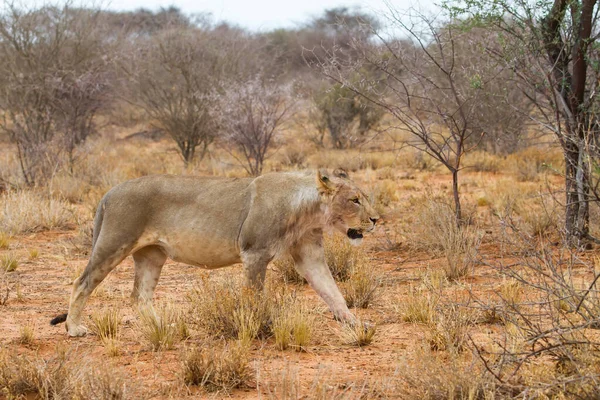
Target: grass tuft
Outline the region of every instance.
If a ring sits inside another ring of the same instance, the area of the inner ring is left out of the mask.
[[[226,345],[219,351],[213,348],[196,348],[190,351],[186,351],[186,355],[183,364],[183,379],[186,385],[202,386],[208,391],[212,392],[221,391],[229,391],[236,388],[243,387],[252,375],[249,365],[249,349],[247,345],[240,341],[235,343],[230,343]]]
[[[139,308],[138,312],[140,319],[140,329],[145,340],[150,344],[151,348],[155,351],[172,349],[178,338],[177,320],[181,316],[170,306],[163,305],[156,308],[149,306],[143,306]]]
[[[359,320],[354,324],[343,324],[340,334],[343,344],[361,347],[371,344],[374,338],[377,329],[375,325],[364,323]]]
[[[0,260],[0,265],[2,269],[6,272],[11,272],[15,271],[18,267],[19,266],[19,262],[15,255],[13,254],[4,254]]]

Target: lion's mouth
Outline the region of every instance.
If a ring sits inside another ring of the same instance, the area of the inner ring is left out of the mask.
[[[347,230],[347,236],[351,239],[362,239],[363,237],[362,230],[359,230],[350,228],[350,229]]]

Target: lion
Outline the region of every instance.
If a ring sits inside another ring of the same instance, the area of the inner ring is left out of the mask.
[[[81,324],[82,311],[90,294],[123,259],[132,253],[135,267],[132,301],[150,304],[163,266],[167,259],[209,269],[214,269],[242,262],[244,266],[246,284],[259,290],[263,288],[267,266],[273,259],[287,253],[292,256],[297,271],[322,298],[338,321],[350,323],[356,322],[336,284],[325,261],[323,245],[323,231],[327,228],[338,230],[354,241],[361,241],[364,232],[372,231],[379,217],[366,196],[349,178],[345,171],[337,170],[330,174],[322,170],[315,172],[290,172],[270,173],[254,178],[229,178],[159,175],[143,177],[122,183],[111,189],[100,201],[94,220],[92,249],[89,261],[81,275],[73,283],[68,312],[53,319],[52,326],[66,321],[66,330],[70,336],[84,336],[88,330]]]

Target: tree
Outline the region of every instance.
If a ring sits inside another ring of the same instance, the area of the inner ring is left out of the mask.
[[[320,145],[324,145],[324,132],[329,132],[333,146],[338,149],[353,147],[365,141],[367,132],[376,126],[382,118],[384,114],[382,110],[355,93],[350,87],[337,83],[320,89],[313,97],[315,122],[320,133],[318,141]]]
[[[216,105],[215,93],[220,87],[225,77],[234,72],[243,53],[241,52],[242,42],[236,37],[214,35],[209,29],[192,28],[184,29],[177,28],[160,32],[154,37],[147,40],[146,45],[141,47],[134,58],[132,63],[126,66],[127,72],[133,81],[131,99],[146,111],[155,125],[169,134],[178,146],[186,166],[193,160],[200,148],[199,158],[203,158],[210,144],[214,141],[218,128],[211,109]]]
[[[289,115],[291,104],[282,88],[272,81],[257,76],[243,83],[236,83],[228,85],[220,99],[220,105],[218,113],[219,124],[222,131],[221,136],[226,147],[231,149],[230,153],[235,157],[250,175],[257,176],[261,174],[267,154],[281,128],[281,125]],[[241,157],[236,155],[236,151],[241,153]]]
[[[466,39],[463,31],[444,21],[430,19],[421,14],[409,15],[400,15],[390,7],[389,21],[400,34],[410,39],[404,40],[389,39],[375,32],[381,44],[359,37],[353,38],[349,44],[355,57],[350,61],[342,55],[338,55],[340,48],[327,53],[327,57],[311,64],[317,68],[326,76],[389,113],[397,122],[395,128],[407,134],[405,143],[427,153],[444,165],[452,175],[452,183],[456,220],[457,224],[463,223],[459,190],[459,173],[463,167],[462,162],[463,156],[478,145],[485,130],[474,124],[484,92],[483,88],[499,76],[498,70],[489,75],[482,70],[474,71],[461,65],[457,49],[462,40]]]
[[[94,116],[104,104],[110,88],[110,67],[112,51],[99,34],[98,11],[72,9],[67,5],[61,8],[45,7],[33,10],[18,9],[10,3],[4,3],[0,16],[0,107],[3,111],[0,128],[8,133],[11,142],[15,144],[24,182],[28,185],[33,185],[48,178],[60,163],[60,155],[66,151],[71,170],[75,160],[74,151],[94,131]]]
[[[597,92],[600,85],[600,66],[598,54],[598,0],[569,1],[565,0],[540,1],[533,5],[525,0],[488,2],[468,0],[446,3],[446,7],[456,15],[470,17],[469,22],[490,25],[498,28],[497,42],[502,43],[501,50],[491,51],[516,73],[537,113],[531,118],[554,133],[563,151],[565,162],[565,230],[567,243],[577,246],[584,246],[588,240],[595,240],[589,234],[589,203],[592,198],[590,188],[593,173],[595,140],[599,132],[597,113],[598,107]]]

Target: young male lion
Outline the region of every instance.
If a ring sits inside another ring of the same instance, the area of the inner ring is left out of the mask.
[[[51,320],[53,325],[66,321],[66,328],[70,336],[82,336],[87,330],[81,323],[81,312],[90,294],[115,266],[132,253],[135,264],[135,275],[132,299],[150,303],[166,258],[211,269],[242,262],[245,268],[247,284],[262,289],[268,263],[277,256],[287,252],[294,258],[296,268],[327,304],[337,319],[353,323],[355,318],[348,308],[325,262],[322,242],[324,228],[331,227],[344,233],[352,240],[360,240],[364,232],[372,230],[379,217],[364,194],[348,177],[344,171],[337,170],[331,175],[321,171],[315,173],[301,172],[271,173],[255,178],[214,178],[164,175],[143,177],[120,184],[109,191],[100,202],[94,221],[92,250],[89,262],[80,277],[74,281],[68,313]]]

